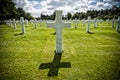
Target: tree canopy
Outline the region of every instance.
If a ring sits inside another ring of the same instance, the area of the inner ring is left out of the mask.
[[[20,17],[24,17],[29,20],[30,19],[32,19],[33,18],[30,13],[26,13],[22,8],[17,8],[15,7],[15,3],[12,2],[12,0],[0,0],[0,20],[13,19],[11,18],[19,19]]]

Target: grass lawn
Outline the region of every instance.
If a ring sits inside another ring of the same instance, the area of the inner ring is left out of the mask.
[[[29,23],[27,27],[26,28],[26,33],[22,35],[19,33],[21,33],[21,29],[19,25],[17,25],[17,29],[15,30],[9,26],[7,25],[0,25],[0,80],[120,80],[120,33],[116,32],[114,27],[113,29],[111,23],[103,22],[99,24],[98,24],[97,28],[94,28],[92,23],[91,26],[91,31],[95,34],[90,34],[86,33],[86,25],[83,25],[80,23],[77,29],[73,28],[71,28],[63,29],[63,51],[62,55],[55,55],[54,50],[55,52],[55,44],[56,46],[55,39],[56,36],[52,34],[55,32],[55,29],[46,28],[44,24],[43,23],[43,27],[38,26],[35,30],[33,26]]]

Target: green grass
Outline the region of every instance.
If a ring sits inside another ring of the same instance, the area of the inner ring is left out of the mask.
[[[39,69],[40,65],[44,63],[49,63],[53,62],[51,66],[50,66],[52,69],[55,73],[55,69],[59,66],[55,67],[56,63],[59,65],[59,60],[53,60],[55,55],[54,53],[55,47],[55,35],[51,35],[56,31],[53,29],[46,28],[44,24],[43,23],[43,27],[38,26],[37,29],[34,29],[33,25],[29,24],[26,28],[26,33],[22,35],[19,33],[21,33],[21,29],[19,25],[17,25],[17,29],[15,30],[7,25],[0,25],[0,80],[120,80],[120,33],[116,32],[114,27],[113,29],[110,23],[103,22],[99,24],[98,24],[97,28],[93,28],[93,24],[91,24],[91,31],[95,34],[89,34],[85,32],[86,30],[86,25],[83,25],[80,23],[77,29],[72,28],[68,29],[63,29],[63,53],[61,57],[61,62],[70,62],[71,66],[71,68],[59,68],[58,71],[58,76],[56,76],[48,77],[49,71],[50,73],[49,69]],[[64,66],[66,65],[62,65],[60,66]],[[53,69],[52,67],[53,64]]]

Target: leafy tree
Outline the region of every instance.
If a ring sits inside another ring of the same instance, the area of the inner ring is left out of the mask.
[[[69,21],[72,17],[72,15],[69,11],[67,14],[67,18]]]
[[[78,14],[77,12],[73,14],[72,19],[76,19],[75,18],[79,19],[79,12]]]
[[[0,0],[0,20],[11,19],[9,18],[16,17],[12,15],[16,13],[15,9],[16,11],[15,4],[11,1],[13,0]]]
[[[24,17],[29,20],[33,18],[30,14],[31,13],[27,13],[21,8],[16,9],[18,8],[16,8],[14,2],[13,4],[12,0],[0,0],[0,20],[2,21],[3,20],[15,18],[16,19],[20,19],[20,17]]]
[[[25,18],[28,20],[34,19],[31,15],[30,13],[25,13]]]
[[[82,19],[86,18],[86,13],[81,12],[80,15],[80,19]]]

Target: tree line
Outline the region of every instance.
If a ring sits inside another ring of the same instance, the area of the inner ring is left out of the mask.
[[[88,16],[91,16],[92,19],[95,18],[106,20],[107,19],[112,19],[114,16],[117,20],[118,16],[120,16],[120,7],[114,6],[110,9],[102,10],[94,10],[90,11],[90,10],[85,13],[83,12],[77,12],[73,14],[72,14],[69,12],[64,16],[61,18],[68,20],[72,20],[76,18],[77,19],[81,19],[79,20],[83,19],[87,19]],[[14,18],[16,19],[20,19],[20,17],[24,17],[26,19],[31,20],[29,19],[34,19],[33,16],[32,17],[30,13],[26,13],[22,8],[17,8],[15,7],[15,3],[12,2],[12,0],[0,0],[0,21],[5,20],[6,20]],[[40,17],[35,18],[37,19],[48,20],[54,20],[55,18],[55,13],[54,11],[52,15],[43,15],[45,14],[41,13]]]
[[[102,10],[104,9],[100,10],[90,10],[85,13],[86,12],[77,12],[72,15],[69,11],[65,16],[61,17],[64,19],[71,20],[77,19],[81,20],[82,19],[87,19],[89,15],[90,16],[91,16],[92,19],[96,18],[99,19],[103,19],[103,20],[116,18],[117,19],[119,15],[120,17],[120,7],[114,6],[110,9]],[[41,13],[41,16],[40,14],[41,18],[42,19],[45,20],[43,19],[48,20],[54,20],[55,18],[55,12],[51,15],[45,15]],[[38,19],[40,19],[40,17],[37,18]]]

